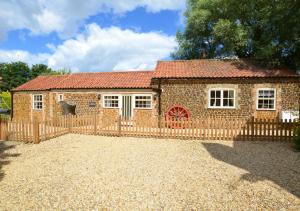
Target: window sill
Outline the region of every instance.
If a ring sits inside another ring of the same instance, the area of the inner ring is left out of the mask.
[[[133,109],[140,110],[152,110],[154,108],[136,108],[136,107]]]
[[[101,107],[104,109],[121,109],[118,107]]]
[[[256,111],[276,111],[276,109],[256,109]]]
[[[218,110],[216,109],[227,110],[234,110],[237,108],[235,107],[208,107],[208,109],[213,109]]]

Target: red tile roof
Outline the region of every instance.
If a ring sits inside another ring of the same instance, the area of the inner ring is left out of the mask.
[[[281,69],[271,70],[258,67],[254,65],[246,60],[180,60],[178,61],[159,61],[156,68],[156,71],[140,71],[116,72],[81,73],[57,76],[40,76],[14,89],[14,91],[26,91],[58,89],[82,89],[105,88],[151,88],[151,79],[154,78],[234,78],[267,77],[300,77],[299,75],[292,71],[285,69]]]
[[[167,61],[159,61],[157,65],[155,75],[154,73],[154,78],[237,78],[260,77],[299,77],[299,75],[292,71],[285,69],[278,69],[272,70],[263,68],[256,66],[252,63],[246,60],[225,60],[203,59],[201,60],[189,60]]]
[[[150,83],[153,76],[154,71],[130,71],[128,72],[109,72],[87,73],[79,73],[66,75],[54,76],[40,76],[14,89],[14,91],[32,91],[56,89],[82,89],[89,88],[87,89],[98,88],[151,88]]]

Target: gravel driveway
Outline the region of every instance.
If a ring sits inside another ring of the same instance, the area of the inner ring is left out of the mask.
[[[259,142],[206,142],[133,138],[122,138],[75,135],[67,135],[36,145],[22,144],[10,142],[0,142],[0,210],[25,210],[98,209],[105,208],[112,209],[121,208],[129,210],[134,209],[168,209],[176,210],[180,209],[225,210],[260,210],[264,209],[273,210],[300,210],[300,153],[292,151],[289,144],[283,143]]]

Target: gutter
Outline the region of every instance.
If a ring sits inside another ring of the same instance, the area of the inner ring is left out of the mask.
[[[168,76],[162,77],[154,77],[151,79],[157,79],[155,80],[164,79],[172,79],[170,80],[179,79],[252,79],[269,78],[273,78],[271,79],[278,78],[285,78],[300,79],[300,75],[294,75],[290,76],[259,76],[251,77],[253,76],[245,77],[247,76],[243,77],[166,77]]]
[[[25,89],[21,90],[13,90],[13,92],[35,92],[46,91],[50,91],[67,90],[90,90],[105,89],[103,90],[110,89],[152,89],[151,85],[150,87],[111,87],[113,88],[106,87],[100,88],[102,87],[98,88],[100,87],[92,88],[84,88],[86,87],[80,88],[59,88],[43,89],[37,89],[29,90]]]

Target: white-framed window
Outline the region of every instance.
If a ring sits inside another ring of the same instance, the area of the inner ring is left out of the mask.
[[[119,98],[120,100],[119,95],[104,95],[103,98],[103,107],[106,108],[119,108],[120,103],[119,100]]]
[[[42,110],[43,108],[43,95],[39,94],[35,94],[34,96],[33,94],[33,109],[38,110]]]
[[[151,109],[152,107],[152,95],[148,94],[150,95],[134,95],[134,108],[147,109]]]
[[[64,95],[62,94],[58,94],[57,97],[57,101],[60,102],[64,100]]]
[[[257,110],[275,110],[276,98],[276,89],[272,88],[261,88],[257,90]]]
[[[208,107],[211,108],[235,108],[235,90],[233,89],[219,88],[215,88],[217,89],[210,89],[209,92],[209,103]]]

